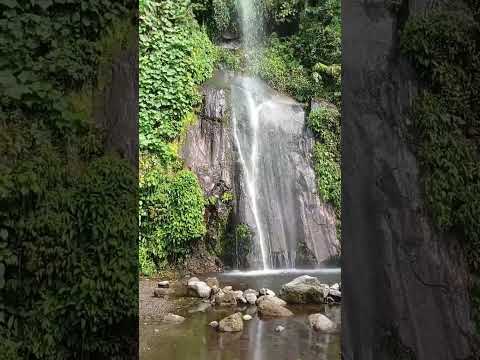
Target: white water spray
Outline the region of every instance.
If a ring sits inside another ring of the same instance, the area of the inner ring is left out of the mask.
[[[258,197],[257,190],[257,180],[258,140],[258,133],[260,114],[261,109],[270,103],[267,102],[256,105],[253,96],[252,92],[248,91],[248,82],[244,78],[241,84],[245,86],[242,90],[245,96],[248,115],[250,122],[250,128],[252,132],[252,143],[250,149],[245,149],[242,145],[239,139],[239,126],[237,117],[234,109],[232,118],[233,122],[233,130],[235,142],[239,154],[239,158],[245,175],[247,192],[248,198],[256,227],[256,233],[260,250],[263,269],[267,271],[270,267],[270,263],[268,257],[268,251],[263,231],[257,204]],[[250,156],[247,160],[245,153],[250,150]]]

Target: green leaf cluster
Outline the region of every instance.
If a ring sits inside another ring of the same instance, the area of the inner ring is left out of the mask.
[[[337,214],[337,218],[340,219],[341,205],[341,140],[341,135],[340,114],[334,106],[321,105],[319,108],[312,111],[309,116],[308,123],[309,128],[315,133],[316,141],[314,148],[314,169],[316,174],[317,188],[322,199],[330,203],[334,208]]]
[[[146,257],[144,270],[148,270],[148,264],[154,263],[158,269],[169,263],[174,263],[182,259],[191,252],[195,242],[202,238],[206,231],[203,217],[204,211],[204,198],[196,177],[191,171],[181,170],[177,172],[169,172],[159,166],[145,173],[141,180],[140,189],[142,196],[140,209],[140,227],[141,233],[140,244],[145,250]]]
[[[0,155],[9,161],[1,164],[2,176],[0,182],[0,231],[2,238],[0,249],[0,264],[6,267],[1,310],[4,316],[0,322],[0,335],[14,344],[19,358],[58,359],[77,357],[82,353],[98,356],[125,356],[129,349],[125,340],[110,333],[112,325],[136,317],[136,258],[132,254],[136,248],[137,223],[132,216],[137,210],[136,178],[129,164],[116,156],[101,153],[96,147],[93,152],[78,146],[93,134],[77,135],[78,143],[58,144],[50,129],[39,124],[33,126],[28,122],[11,121],[0,126],[1,141]]]
[[[146,1],[140,9],[140,95],[139,99],[140,111],[139,119],[140,143],[142,149],[152,152],[162,153],[163,149],[159,142],[169,142],[178,137],[181,131],[184,118],[201,99],[197,87],[205,80],[211,76],[217,56],[216,49],[194,19],[188,0],[172,1]]]
[[[287,8],[295,9],[298,25],[298,29],[287,36],[280,37],[275,33],[271,34],[264,45],[264,51],[258,54],[251,71],[265,80],[273,87],[280,91],[288,93],[303,102],[307,102],[314,97],[320,97],[339,104],[340,102],[341,69],[340,65],[341,58],[341,43],[340,4],[338,0],[329,0],[316,5],[308,5],[294,0]],[[286,9],[285,1],[280,5],[275,1],[267,2],[267,13],[271,13],[269,6],[281,6],[277,9]],[[294,21],[290,19],[286,22]]]

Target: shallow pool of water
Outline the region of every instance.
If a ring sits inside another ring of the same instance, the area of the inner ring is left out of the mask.
[[[339,331],[332,334],[322,334],[310,329],[307,319],[309,314],[320,312],[325,314],[340,327],[340,306],[319,305],[299,306],[289,306],[295,315],[289,318],[273,319],[263,319],[257,316],[254,306],[246,306],[234,308],[224,307],[211,307],[203,311],[193,312],[202,308],[202,302],[198,300],[196,306],[176,312],[188,319],[180,325],[168,325],[153,322],[140,324],[140,355],[142,360],[298,360],[322,359],[327,360],[340,360],[340,336]],[[277,292],[283,284],[305,273],[306,272],[234,273],[215,274],[222,286],[231,285],[236,289],[259,288],[266,287]],[[222,319],[236,311],[252,314],[253,319],[244,323],[244,330],[240,333],[220,333],[208,326],[211,321]],[[340,272],[336,270],[308,271],[310,275],[318,277],[324,282],[330,284],[340,281]],[[279,325],[285,326],[285,330],[277,333],[274,329]]]

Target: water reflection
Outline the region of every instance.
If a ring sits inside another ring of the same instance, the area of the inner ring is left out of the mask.
[[[142,325],[140,333],[141,339],[141,359],[150,360],[208,360],[212,359],[223,360],[308,360],[313,359],[336,360],[340,359],[340,344],[339,333],[329,334],[324,334],[316,332],[309,327],[307,317],[310,312],[316,312],[324,310],[334,321],[339,319],[340,307],[325,309],[311,307],[307,310],[291,308],[297,313],[293,318],[264,320],[257,318],[245,323],[244,331],[240,333],[224,333],[218,332],[208,326],[209,321],[218,320],[232,313],[233,309],[225,311],[211,311],[207,313],[196,313],[182,324],[178,325],[165,326],[157,324]],[[281,332],[276,332],[275,329],[279,324],[286,328]]]
[[[140,323],[140,355],[142,360],[301,360],[340,360],[340,333],[325,334],[314,331],[308,326],[308,315],[319,312],[323,313],[333,321],[340,330],[341,316],[341,306],[316,305],[302,306],[289,306],[295,315],[289,318],[279,319],[262,319],[257,316],[255,306],[250,306],[242,308],[212,307],[200,302],[178,313],[188,319],[180,325],[168,325],[156,323]],[[230,275],[223,277],[217,275],[223,285],[228,281],[236,288],[255,288],[268,287],[278,292],[280,285],[299,275],[256,277],[235,277]],[[220,333],[208,326],[211,321],[217,321],[239,310],[252,315],[254,319],[244,322],[244,331],[240,333]],[[333,278],[325,275],[319,277],[327,283],[339,282],[340,274]],[[281,332],[274,332],[278,325],[284,326],[285,330]]]

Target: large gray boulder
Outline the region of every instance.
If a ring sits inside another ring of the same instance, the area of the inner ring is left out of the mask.
[[[237,300],[233,291],[226,291],[220,290],[214,295],[213,300],[215,304],[215,305],[224,306],[232,306],[237,304]]]
[[[211,294],[211,289],[205,282],[201,281],[189,281],[188,289],[194,290],[194,294],[201,298],[209,298]]]
[[[261,303],[265,301],[272,302],[280,306],[286,306],[287,304],[287,302],[276,296],[265,295],[259,297],[256,302],[256,305],[260,305]]]
[[[288,303],[295,304],[324,303],[329,291],[328,285],[324,284],[317,278],[307,275],[303,275],[282,286],[280,293],[280,297]]]
[[[219,323],[218,329],[221,331],[226,332],[239,332],[243,330],[243,322],[242,313],[238,312],[236,313],[231,315],[221,320]]]

